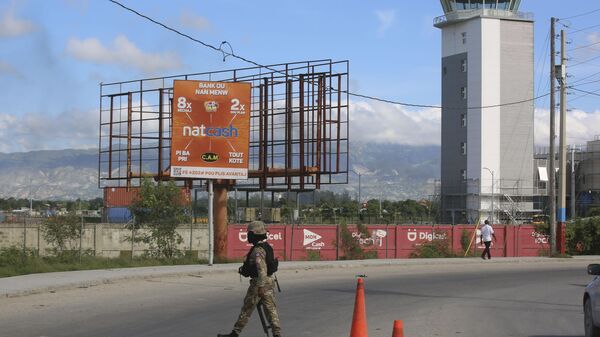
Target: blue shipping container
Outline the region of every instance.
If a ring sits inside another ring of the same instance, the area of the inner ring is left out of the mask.
[[[132,220],[132,215],[130,211],[127,207],[114,207],[110,208],[107,208],[107,214],[108,222],[111,223],[126,223]]]
[[[5,216],[4,212],[0,211],[0,223],[5,221]]]

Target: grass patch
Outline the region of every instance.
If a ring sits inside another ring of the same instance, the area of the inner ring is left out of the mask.
[[[5,248],[0,250],[0,277],[6,277],[38,273],[69,271],[121,268],[141,267],[171,265],[205,264],[207,262],[196,258],[186,257],[175,259],[154,259],[138,257],[133,259],[129,258],[111,258],[97,257],[87,254],[82,255],[80,263],[78,252],[72,252],[58,256],[38,256],[36,252],[31,250],[24,251],[18,248]]]

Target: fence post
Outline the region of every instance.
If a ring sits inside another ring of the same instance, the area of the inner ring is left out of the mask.
[[[336,261],[339,260],[339,245],[340,229],[340,225],[338,224],[336,224],[336,240],[335,244],[336,250]]]
[[[23,218],[24,222],[23,223],[23,254],[27,253],[26,252],[26,234],[27,218],[25,215]],[[31,216],[30,214],[29,216]]]

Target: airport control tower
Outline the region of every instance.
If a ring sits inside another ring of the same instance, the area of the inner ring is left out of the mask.
[[[441,199],[442,221],[446,223],[471,223],[488,219],[498,223],[517,223],[530,216],[533,210],[533,161],[534,121],[533,94],[534,88],[533,23],[532,14],[518,12],[520,0],[440,0],[445,14],[435,19],[434,26],[442,30],[442,114]]]

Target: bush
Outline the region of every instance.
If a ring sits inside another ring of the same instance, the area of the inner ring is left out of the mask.
[[[410,255],[411,258],[440,258],[457,257],[457,255],[453,252],[451,248],[450,241],[446,234],[445,239],[435,240],[428,242],[423,243],[414,250]]]
[[[57,216],[51,217],[44,221],[41,228],[43,237],[49,244],[53,246],[50,250],[55,256],[67,258],[71,255],[69,251],[77,250],[78,246],[78,240],[80,236],[81,227],[80,220],[76,215],[68,215],[66,216]]]
[[[359,238],[353,236],[351,232],[346,224],[340,224],[340,239],[338,244],[342,254],[339,259],[346,260],[355,260],[370,259],[377,258],[377,251],[371,250],[366,251],[360,246],[359,242]],[[358,223],[357,227],[360,234],[365,236],[369,236],[369,234],[366,226]]]
[[[587,216],[590,217],[600,216],[600,207],[592,207],[588,212]]]
[[[319,261],[321,260],[320,251],[307,251],[307,261]]]
[[[469,245],[471,242],[471,237],[466,229],[463,229],[461,233],[461,247],[463,252],[467,253],[467,250],[470,248]]]
[[[600,254],[600,217],[592,217],[577,220],[573,223],[569,223],[566,227],[567,254],[575,255],[596,255]]]
[[[135,220],[133,223],[129,223],[128,228],[135,234],[128,238],[129,241],[140,242],[148,245],[149,249],[147,252],[148,257],[155,258],[177,259],[182,258],[184,254],[178,247],[183,242],[183,238],[176,231],[178,225],[189,219],[186,219],[184,203],[181,199],[181,193],[179,188],[175,185],[174,181],[153,183],[150,179],[142,179],[140,198],[133,203],[130,208]],[[134,233],[143,227],[147,230],[136,234]]]

